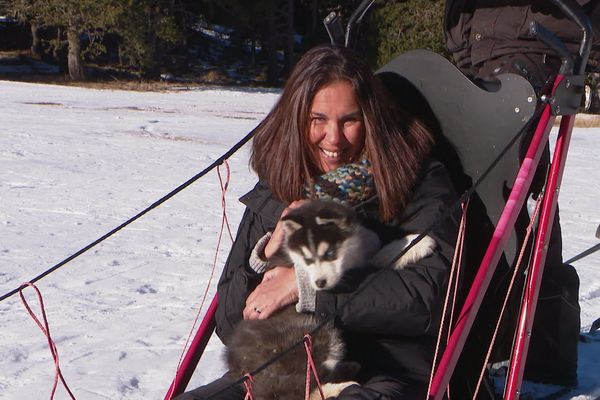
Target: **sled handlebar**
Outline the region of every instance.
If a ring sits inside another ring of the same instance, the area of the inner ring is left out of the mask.
[[[337,13],[332,11],[325,18],[323,22],[326,30],[329,36],[330,40],[332,46],[341,45],[344,41],[344,29],[342,23],[341,17]]]
[[[363,0],[351,16],[349,20],[346,28],[345,43],[345,47],[351,47],[351,41],[355,26],[360,23],[375,1],[376,0]]]
[[[574,74],[579,75],[583,74],[591,51],[593,30],[591,21],[579,4],[572,0],[551,0],[561,11],[566,17],[578,25],[582,29],[583,34],[579,50],[579,58],[574,68]]]
[[[555,51],[561,59],[561,65],[559,73],[563,75],[572,75],[574,72],[576,55],[570,53],[565,44],[553,33],[547,29],[537,21],[531,21],[529,27],[529,35],[539,40]]]

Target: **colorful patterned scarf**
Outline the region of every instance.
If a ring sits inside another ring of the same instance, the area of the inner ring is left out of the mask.
[[[313,198],[338,201],[349,206],[354,206],[369,199],[375,195],[375,188],[371,165],[368,160],[364,160],[359,163],[353,163],[344,165],[334,170],[314,178],[312,187],[305,188],[307,198]]]

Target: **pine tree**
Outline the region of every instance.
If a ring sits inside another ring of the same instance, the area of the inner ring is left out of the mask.
[[[370,31],[368,37],[368,55],[373,66],[379,67],[391,60],[394,56],[412,49],[423,48],[428,49],[440,54],[446,55],[447,53],[443,37],[443,26],[444,0],[389,0],[382,3],[371,16]]]
[[[31,24],[35,48],[37,27],[49,26],[58,28],[59,32],[66,32],[66,40],[68,48],[67,62],[70,77],[75,80],[85,80],[86,75],[83,63],[84,52],[93,58],[106,50],[101,42],[104,34],[109,31],[120,35],[120,56],[131,66],[137,67],[143,76],[157,77],[162,56],[164,45],[177,42],[182,36],[173,16],[174,5],[173,0],[15,0],[12,6],[13,12]],[[51,44],[55,48],[62,46],[62,38],[58,37]]]
[[[108,12],[113,6],[113,0],[15,0],[13,7],[14,12],[30,23],[32,27],[32,33],[34,37],[34,47],[36,47],[35,30],[42,25],[63,28],[66,32],[68,47],[68,68],[71,79],[76,80],[84,80],[86,76],[82,59],[82,38],[85,34],[93,47],[96,38],[101,34],[101,30],[111,23],[110,18],[113,13]],[[56,42],[54,46],[60,46]]]
[[[122,39],[119,48],[119,58],[128,65],[136,67],[142,77],[155,78],[159,75],[161,62],[163,61],[166,46],[183,41],[183,33],[181,28],[176,22],[174,14],[175,8],[171,0],[119,0],[115,6],[114,25],[110,26],[111,31],[117,33]]]
[[[39,27],[41,23],[40,19],[37,16],[33,8],[34,4],[33,0],[14,0],[13,4],[8,4],[8,2],[3,2],[3,10],[17,17],[18,20],[29,25],[32,38],[32,41],[30,49],[33,56],[38,58],[42,58],[42,50],[41,39],[39,35]]]

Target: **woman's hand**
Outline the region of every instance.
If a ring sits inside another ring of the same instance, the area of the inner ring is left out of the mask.
[[[264,254],[267,259],[269,259],[283,246],[285,239],[285,234],[283,225],[280,220],[276,226],[271,237],[264,250]],[[289,205],[282,213],[281,217],[283,217],[289,213],[293,209],[297,208],[308,200],[296,200],[289,204]]]
[[[247,298],[243,314],[243,319],[266,319],[279,310],[298,301],[299,295],[294,268],[287,266],[277,266],[265,273],[262,281]]]
[[[298,301],[299,293],[296,281],[295,272],[293,266],[277,266],[264,273],[262,281],[247,298],[243,314],[243,319],[266,319],[276,312],[285,307]],[[268,259],[278,252],[285,243],[285,233],[282,222],[279,220],[271,237],[264,250],[264,256]],[[285,216],[293,209],[297,208],[308,200],[298,200],[291,203],[282,213],[281,217]]]

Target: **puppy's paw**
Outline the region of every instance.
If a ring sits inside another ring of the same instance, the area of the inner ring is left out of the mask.
[[[437,246],[437,244],[434,239],[429,236],[425,236],[405,253],[399,258],[394,261],[395,258],[419,236],[416,234],[409,234],[402,238],[403,239],[396,240],[386,245],[379,251],[375,257],[377,264],[383,266],[390,266],[395,269],[403,269],[407,264],[415,263],[422,259],[431,255]]]
[[[327,383],[321,386],[323,393],[325,399],[335,398],[347,387],[354,385],[360,385],[356,382],[352,381],[346,381],[348,382],[332,383]],[[311,392],[309,399],[312,400],[322,400],[318,389],[316,389]]]
[[[437,244],[434,239],[429,236],[425,236],[413,246],[394,263],[393,268],[396,269],[400,269],[409,264],[414,263],[433,254]],[[419,236],[415,234],[411,234],[404,237],[408,242],[405,247],[409,245]]]

